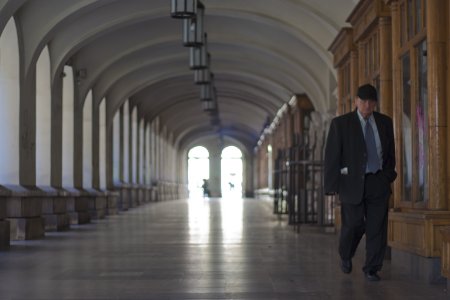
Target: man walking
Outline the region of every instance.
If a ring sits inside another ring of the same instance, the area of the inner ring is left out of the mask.
[[[395,152],[393,128],[393,123],[391,118],[375,111],[378,99],[376,90],[371,84],[365,84],[358,88],[354,111],[335,118],[331,122],[325,150],[324,175],[324,187],[326,195],[339,194],[341,205],[341,216],[342,224],[339,243],[339,252],[341,259],[341,268],[344,273],[350,273],[352,269],[352,259],[362,236],[366,233],[366,258],[363,270],[368,281],[379,281],[381,277],[376,273],[381,269],[387,244],[387,219],[389,198],[391,194],[391,184],[397,176],[395,169]]]

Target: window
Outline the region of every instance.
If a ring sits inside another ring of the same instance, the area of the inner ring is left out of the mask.
[[[411,91],[410,68],[410,61],[409,52],[401,58],[402,64],[402,95],[403,93],[402,102],[403,112],[402,117],[403,139],[403,143],[402,147],[403,151],[403,198],[406,202],[411,200],[412,176],[412,151],[411,118],[411,105],[410,100],[411,96],[410,91]]]
[[[403,177],[402,184],[402,203],[409,207],[424,207],[428,197],[427,175],[428,155],[428,110],[427,87],[427,56],[425,24],[425,0],[403,0],[400,5],[401,36],[399,57],[401,69],[401,92],[402,110],[401,114],[402,138],[402,173]]]
[[[428,164],[428,117],[427,80],[427,58],[426,41],[422,41],[417,47],[416,52],[417,56],[418,76],[418,96],[416,106],[416,113],[417,143],[415,143],[417,160],[418,183],[418,196],[417,201],[425,201],[427,198],[427,172],[426,167]]]

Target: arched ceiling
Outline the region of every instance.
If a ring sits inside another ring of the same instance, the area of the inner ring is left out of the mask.
[[[97,104],[106,96],[108,113],[111,117],[127,99],[139,106],[140,116],[151,120],[159,115],[162,126],[172,133],[178,146],[189,145],[203,136],[219,134],[249,148],[255,145],[265,122],[273,117],[281,106],[295,94],[307,94],[317,111],[326,112],[332,107],[335,76],[331,56],[327,49],[341,28],[357,1],[349,0],[201,0],[205,7],[205,30],[208,34],[208,48],[211,55],[211,69],[215,76],[215,85],[217,89],[221,127],[211,126],[211,117],[202,110],[199,98],[199,86],[194,84],[193,71],[189,70],[188,48],[182,46],[182,21],[170,17],[170,0],[0,0],[0,22],[1,30],[12,15],[16,20],[20,35],[23,39],[22,50],[24,57],[22,68],[25,78],[32,69],[44,46],[49,45],[53,80],[59,77],[64,66],[69,63],[77,70],[84,69],[87,76],[78,82],[78,101],[83,101],[89,90],[93,90],[94,100]]]

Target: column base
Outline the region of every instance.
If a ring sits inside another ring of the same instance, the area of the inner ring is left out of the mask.
[[[143,187],[139,187],[138,192],[137,190],[138,196],[138,201],[139,205],[141,205],[145,203],[145,192]]]
[[[28,218],[7,218],[10,223],[10,240],[25,240],[40,239],[45,236],[45,223],[44,218],[40,217],[32,217]]]
[[[70,229],[70,218],[69,214],[65,213],[61,214],[46,214],[42,216],[45,220],[45,230],[48,231],[61,231]]]
[[[429,258],[406,252],[392,248],[391,251],[391,265],[394,270],[397,269],[404,271],[409,274],[410,274],[411,278],[423,281],[432,284],[441,283],[445,283],[446,279],[441,274],[441,262],[440,258],[435,257]]]
[[[122,210],[127,211],[130,206],[130,193],[128,189],[122,187],[120,193],[120,202],[119,210]]]
[[[136,188],[135,187],[131,187],[129,192],[130,198],[130,202],[129,200],[130,205],[130,209],[131,208],[139,206],[138,196],[138,192]]]
[[[101,219],[105,218],[106,210],[106,196],[97,196],[90,199],[89,206],[89,212],[92,220],[93,219]]]
[[[118,213],[118,209],[117,209],[119,198],[119,194],[115,192],[109,192],[107,197],[106,204],[106,214],[109,215],[114,215]]]
[[[68,213],[70,217],[70,224],[75,225],[85,224],[90,223],[89,204],[89,197],[81,196],[82,197],[76,196],[75,197],[71,197],[69,198],[67,203]]]
[[[8,250],[10,247],[10,224],[8,220],[0,220],[0,251],[4,250]]]
[[[90,213],[88,212],[69,212],[70,220],[71,225],[77,225],[86,224],[90,223]]]

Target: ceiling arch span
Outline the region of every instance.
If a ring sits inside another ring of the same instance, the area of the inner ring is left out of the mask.
[[[199,134],[219,134],[223,137],[238,140],[249,147],[254,145],[264,123],[276,114],[280,107],[295,94],[307,94],[317,111],[326,113],[334,100],[332,93],[336,84],[336,75],[328,48],[345,21],[346,17],[356,4],[354,0],[327,1],[307,0],[202,0],[206,7],[205,20],[209,50],[212,56],[211,70],[215,75],[222,131],[218,132],[216,127],[211,127],[211,118],[202,111],[199,99],[199,87],[193,83],[193,72],[188,69],[188,49],[181,45],[182,21],[170,18],[170,1],[164,0],[27,0],[0,0],[0,27],[14,14],[23,43],[25,76],[34,64],[41,50],[48,45],[50,53],[53,80],[59,78],[65,64],[72,65],[76,75],[76,89],[77,101],[83,102],[88,92],[92,90],[97,105],[106,96],[108,114],[107,119],[111,121],[115,112],[125,100],[130,99],[130,104],[139,106],[139,115],[148,121],[157,118],[161,120],[161,125],[174,135],[174,140],[184,144],[191,142]]]
[[[130,43],[121,43],[119,39],[121,35],[131,37],[139,36],[135,31],[137,29],[140,35],[149,35],[164,31],[161,31],[148,29],[156,27],[154,25],[160,23],[173,23],[173,21],[165,15],[167,12],[167,7],[156,7],[149,5],[149,1],[139,1],[133,0],[134,5],[130,5],[130,1],[120,1],[105,7],[101,7],[98,11],[93,11],[89,14],[83,16],[78,22],[70,24],[59,31],[52,41],[52,49],[54,53],[52,64],[52,76],[55,77],[67,61],[85,46],[92,48],[93,44],[99,46],[101,42],[108,40],[109,44],[115,44],[115,47],[108,47],[115,53],[119,53],[119,46],[124,47],[132,45],[134,47],[149,40],[144,36],[139,41],[135,40]],[[175,40],[175,36],[171,36],[171,40]],[[147,24],[151,26],[144,26]]]
[[[161,113],[175,101],[180,101],[177,99],[188,98],[197,101],[199,100],[199,86],[193,85],[189,83],[194,88],[189,90],[195,92],[192,94],[188,93],[185,87],[186,83],[186,76],[180,76],[176,78],[170,77],[147,87],[136,94],[133,98],[137,103],[140,103],[142,109],[148,119],[152,119]],[[253,108],[264,110],[267,114],[271,114],[285,102],[278,95],[274,95],[267,88],[271,86],[264,85],[264,82],[257,84],[257,81],[237,78],[239,84],[233,83],[228,83],[226,79],[222,79],[220,74],[218,78],[220,85],[218,85],[219,105],[223,102],[222,94],[226,94],[229,98],[236,97],[253,105]]]
[[[25,0],[0,0],[0,34],[4,32],[3,31],[9,21],[14,15],[19,8],[27,1]]]
[[[303,43],[309,48],[311,52],[317,54],[326,65],[330,71],[335,71],[331,60],[331,56],[327,49],[330,44],[340,29],[336,27],[335,32],[313,32],[314,29],[322,30],[324,26],[317,26],[317,22],[310,22],[311,26],[305,26],[305,23],[300,27],[298,23],[299,15],[296,16],[297,22],[286,22],[283,15],[278,17],[269,12],[261,13],[253,11],[248,6],[245,11],[242,5],[240,9],[226,10],[222,9],[215,11],[212,7],[207,10],[206,20],[208,28],[209,36],[214,37],[214,35],[224,36],[237,33],[231,28],[237,27],[245,30],[249,23],[254,25],[250,27],[258,27],[263,26],[267,28],[271,28],[273,32],[280,32],[284,35],[289,34],[293,38]],[[231,19],[230,21],[222,22],[228,24],[228,27],[218,26],[214,26],[210,23],[218,22],[213,17],[219,17]],[[268,40],[280,40],[277,36],[272,34],[266,35],[266,29],[260,38],[267,37]]]
[[[192,102],[185,101],[185,102],[178,104],[179,110],[177,110],[174,105],[172,109],[168,110],[163,114],[160,115],[161,119],[168,128],[176,134],[182,132],[189,123],[200,126],[204,122],[210,125],[210,121],[211,119],[207,113],[200,111],[204,115],[200,117],[195,116],[199,113],[201,106],[200,101]],[[248,110],[243,110],[247,108],[252,109],[252,107],[241,104],[241,110],[236,110],[233,106],[232,109],[223,104],[220,104],[220,110],[219,117],[221,118],[223,127],[229,127],[240,123],[242,127],[245,124],[246,131],[254,137],[258,136],[267,116],[263,113],[258,113],[258,111],[254,111],[250,114],[248,114]]]
[[[153,28],[155,26],[149,26],[149,28]],[[126,36],[131,36],[127,34],[126,34]],[[321,97],[322,100],[324,97]],[[111,48],[111,47],[110,46],[110,48]],[[82,98],[83,98],[83,97],[82,96]]]
[[[117,0],[84,0],[80,1],[56,0],[41,0],[39,1],[27,1],[21,6],[16,15],[19,21],[18,26],[23,35],[23,63],[24,77],[28,76],[30,70],[34,65],[42,50],[46,46],[58,29],[62,28],[71,23],[84,14],[97,8]]]
[[[186,156],[190,150],[196,146],[202,146],[208,143],[208,140],[213,139],[217,139],[217,136],[212,134],[207,136],[202,136],[194,139],[189,143],[184,145],[180,150],[181,153],[186,153]],[[223,145],[224,147],[231,146],[236,146],[242,153],[244,157],[250,157],[252,152],[252,149],[247,148],[247,146],[242,143],[238,140],[232,137],[224,137],[223,140]]]
[[[114,97],[108,97],[109,101],[113,101],[112,108],[117,109],[125,99],[129,97],[155,82],[169,78],[175,73],[181,74],[181,71],[174,72],[172,67],[176,70],[180,70],[179,63],[183,58],[178,57],[178,62],[171,59],[164,61],[159,61],[155,64],[145,65],[139,64],[138,62],[134,65],[130,63],[122,66],[115,65],[116,68],[127,68],[123,71],[125,75],[121,77],[119,76],[123,75],[111,70],[112,76],[108,77],[104,76],[98,83],[97,88],[99,100],[106,94],[110,94]],[[290,84],[290,87],[284,89],[284,94],[278,99],[286,99],[296,91],[295,86],[303,86],[297,82],[294,74],[288,74],[274,68],[272,69],[266,68],[264,73],[260,72],[260,75],[274,78],[269,81],[275,82],[279,81],[282,84]],[[187,70],[182,73],[189,77],[186,78],[186,87],[193,85],[192,78],[192,73]],[[217,77],[218,86],[220,86],[219,78],[220,72]],[[164,70],[156,74],[153,70]],[[238,74],[245,73],[245,70],[241,70]],[[120,93],[110,92],[115,90],[120,91]],[[312,82],[310,86],[315,86]],[[315,94],[311,92],[313,98]]]
[[[178,58],[178,63],[172,59],[165,61],[160,61],[156,64],[147,65],[137,64],[136,65],[130,64],[122,66],[114,66],[118,68],[129,68],[123,72],[127,74],[119,78],[120,75],[115,72],[111,72],[118,78],[107,78],[106,76],[101,79],[96,87],[98,99],[102,99],[105,94],[109,94],[108,101],[114,101],[110,107],[114,109],[108,113],[113,113],[121,104],[124,100],[139,92],[141,90],[155,82],[169,78],[172,78],[173,74],[177,73],[172,70],[179,70],[180,61],[184,58]],[[289,82],[290,81],[293,86],[295,83],[295,78],[279,71],[274,69],[266,72],[266,76],[272,76],[271,81]],[[189,70],[185,70],[183,74],[186,76],[186,89],[189,90],[193,85],[192,74]],[[293,93],[289,91],[292,89],[286,89],[283,95],[278,99],[287,99]],[[153,70],[163,70],[156,74]],[[181,74],[180,70],[177,74]],[[219,78],[220,73],[216,78]],[[108,80],[110,82],[103,82]]]
[[[186,148],[187,144],[191,143],[191,141],[200,139],[203,137],[214,136],[220,139],[220,132],[217,131],[215,132],[206,127],[199,127],[197,128],[186,128],[185,132],[184,132],[179,136],[175,139],[174,144],[177,148],[181,149]],[[245,148],[251,149],[256,143],[254,139],[250,135],[246,135],[244,131],[233,131],[231,135],[227,135],[228,138],[235,139],[240,141],[242,145],[245,145]]]

